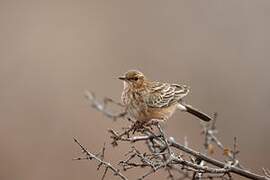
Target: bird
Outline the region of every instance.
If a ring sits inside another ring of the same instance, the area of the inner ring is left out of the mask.
[[[182,111],[187,112],[195,116],[204,121],[209,121],[213,118],[202,112],[188,104],[184,103],[183,98],[188,95],[190,91],[189,87],[185,85],[173,84],[164,82],[152,81],[147,78],[143,73],[137,70],[129,70],[123,75],[118,78],[123,81],[124,86],[123,91],[121,97],[122,102],[126,109],[127,114],[139,122],[144,123],[150,122],[153,120],[158,120],[165,121],[169,119],[174,113],[178,109]]]

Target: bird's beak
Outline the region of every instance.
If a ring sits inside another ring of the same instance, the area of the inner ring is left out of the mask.
[[[125,81],[126,79],[127,78],[123,76],[119,76],[121,77],[118,77],[118,79]]]

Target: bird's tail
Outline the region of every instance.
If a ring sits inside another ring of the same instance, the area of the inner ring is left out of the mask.
[[[208,121],[212,120],[212,118],[206,114],[197,109],[196,109],[190,105],[186,104],[182,104],[182,103],[178,105],[178,108],[183,111],[185,111],[199,118],[204,121]]]

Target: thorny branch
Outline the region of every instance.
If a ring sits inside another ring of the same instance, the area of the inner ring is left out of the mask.
[[[104,156],[105,146],[103,147],[101,155],[101,158],[100,158],[96,155],[90,152],[75,138],[74,139],[75,143],[77,143],[80,147],[82,151],[82,153],[86,156],[82,158],[76,158],[73,160],[79,160],[86,159],[90,160],[95,159],[98,163],[99,161],[98,170],[99,170],[102,165],[105,166],[105,170],[103,175],[102,178],[103,179],[104,179],[106,175],[108,170],[111,170],[114,174],[115,175],[120,177],[121,179],[126,180],[128,179],[119,171],[119,170],[114,167],[109,163],[103,160]]]
[[[223,145],[217,136],[218,131],[217,131],[216,126],[217,114],[215,114],[213,121],[207,124],[202,124],[205,152],[203,153],[195,150],[187,146],[188,143],[186,139],[184,144],[179,143],[172,137],[168,137],[168,136],[158,122],[153,122],[148,124],[144,124],[128,119],[131,125],[122,132],[118,132],[110,128],[109,132],[111,136],[113,146],[117,146],[121,142],[129,142],[134,144],[129,152],[125,154],[125,159],[119,161],[118,165],[124,171],[136,168],[145,168],[146,170],[145,174],[138,178],[140,180],[144,179],[158,171],[165,170],[168,174],[167,178],[172,180],[179,179],[226,179],[232,179],[232,173],[251,179],[258,180],[270,180],[270,170],[263,168],[263,175],[259,175],[251,172],[242,166],[236,156],[239,152],[237,145],[236,137],[234,138],[234,142],[232,150]],[[105,179],[108,169],[121,179],[128,179],[119,170],[104,160],[105,146],[103,148],[100,154],[96,155],[90,152],[74,138],[74,140],[80,147],[85,157],[81,158],[76,158],[76,160],[80,160],[85,159],[90,160],[95,159],[98,163],[98,170],[102,165],[105,169],[101,179]],[[118,114],[114,114],[107,109],[107,103],[110,102],[122,106],[121,104],[115,102],[110,99],[106,98],[103,103],[99,102],[92,93],[87,91],[86,96],[92,107],[101,112],[108,117],[114,120],[125,117],[127,113],[124,111]],[[223,154],[226,158],[225,162],[220,161],[211,157],[211,156],[215,151],[215,147],[221,149]],[[135,147],[136,142],[145,142],[148,151],[140,152],[142,151]]]

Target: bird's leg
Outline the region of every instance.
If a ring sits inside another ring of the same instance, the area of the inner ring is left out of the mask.
[[[142,121],[138,121],[138,120],[133,124],[132,128],[133,130],[133,134],[137,131],[141,131],[139,130],[144,129],[144,126],[146,122]]]
[[[155,119],[151,119],[150,121],[146,122],[145,126],[147,126],[151,128],[152,130],[152,126],[157,126],[161,120]]]

